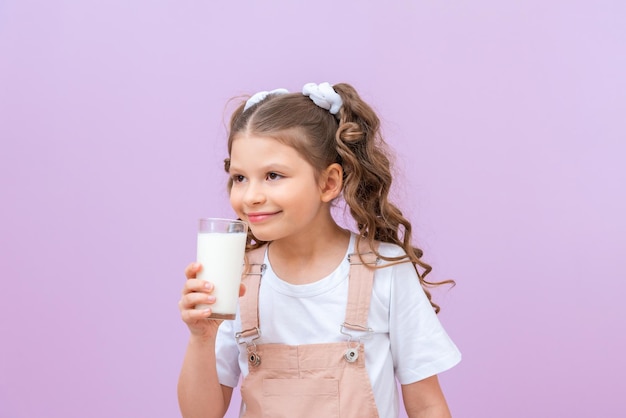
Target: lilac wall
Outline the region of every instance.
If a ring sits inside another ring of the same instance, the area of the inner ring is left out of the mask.
[[[389,142],[399,151],[397,193],[414,222],[436,279],[455,278],[459,285],[452,291],[435,294],[443,306],[442,321],[463,352],[463,363],[440,377],[455,417],[617,417],[626,414],[622,399],[626,321],[624,252],[626,248],[626,50],[625,2],[616,0],[572,1],[377,2],[375,7],[360,1],[319,1],[307,6],[230,2],[151,0],[70,1],[12,0],[0,2],[0,240],[0,417],[177,417],[175,386],[188,334],[176,307],[183,279],[183,267],[195,257],[195,218],[210,215],[230,216],[220,162],[225,154],[223,120],[225,102],[232,96],[280,86],[295,90],[308,81],[351,82],[381,112]]]

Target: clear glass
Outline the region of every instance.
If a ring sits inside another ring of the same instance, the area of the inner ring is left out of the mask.
[[[213,294],[216,298],[215,303],[210,305],[197,305],[195,309],[205,309],[210,306],[212,313],[209,319],[226,319],[231,320],[235,318],[240,286],[244,263],[245,247],[248,227],[243,221],[218,218],[201,218],[198,224],[197,249],[197,261],[203,265],[197,276],[198,279],[209,281],[214,284]]]

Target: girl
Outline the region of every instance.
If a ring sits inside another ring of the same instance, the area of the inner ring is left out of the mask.
[[[243,375],[241,417],[398,417],[397,379],[401,385],[405,408],[409,417],[450,417],[450,413],[436,375],[460,362],[460,354],[437,319],[438,306],[431,301],[425,277],[431,268],[421,260],[422,251],[412,245],[412,225],[387,198],[392,180],[390,164],[376,115],[349,84],[305,84],[302,93],[288,93],[285,89],[257,93],[235,111],[231,119],[225,168],[229,175],[230,202],[237,215],[251,227],[247,244],[247,267],[236,321],[207,320],[210,310],[195,310],[195,304],[213,304],[212,284],[194,278],[202,267],[194,262],[185,269],[187,280],[178,306],[191,334],[178,385],[179,404],[184,417],[223,417],[228,408],[233,390]],[[355,233],[338,226],[331,213],[331,206],[340,197],[344,199],[356,224]]]

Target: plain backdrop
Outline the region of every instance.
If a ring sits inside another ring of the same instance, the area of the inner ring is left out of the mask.
[[[396,153],[395,198],[415,225],[416,243],[424,249],[435,280],[456,279],[456,288],[436,290],[443,324],[463,353],[463,363],[439,376],[455,418],[548,417],[626,417],[623,399],[626,343],[626,321],[624,255],[626,248],[626,3],[621,0],[333,1],[214,2],[194,0],[0,0],[0,418],[79,417],[169,418],[179,416],[175,388],[188,334],[177,309],[186,264],[195,259],[196,219],[205,216],[232,216],[224,186],[225,124],[233,107],[232,98],[281,87],[297,92],[305,82],[350,82],[379,113],[387,140]]]

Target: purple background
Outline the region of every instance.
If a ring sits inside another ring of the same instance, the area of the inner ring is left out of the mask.
[[[455,417],[622,417],[626,343],[625,271],[626,229],[626,3],[621,0],[571,1],[434,1],[410,2],[318,1],[296,6],[296,2],[228,2],[153,0],[62,1],[0,0],[0,240],[0,417],[177,417],[176,382],[188,336],[177,309],[185,265],[195,258],[195,219],[202,216],[231,216],[224,187],[225,128],[229,97],[280,87],[298,90],[305,82],[351,82],[380,113],[388,141],[398,153],[397,198],[412,220],[436,279],[455,278],[458,287],[434,294],[444,309],[440,317],[465,357],[461,364],[440,378]]]

